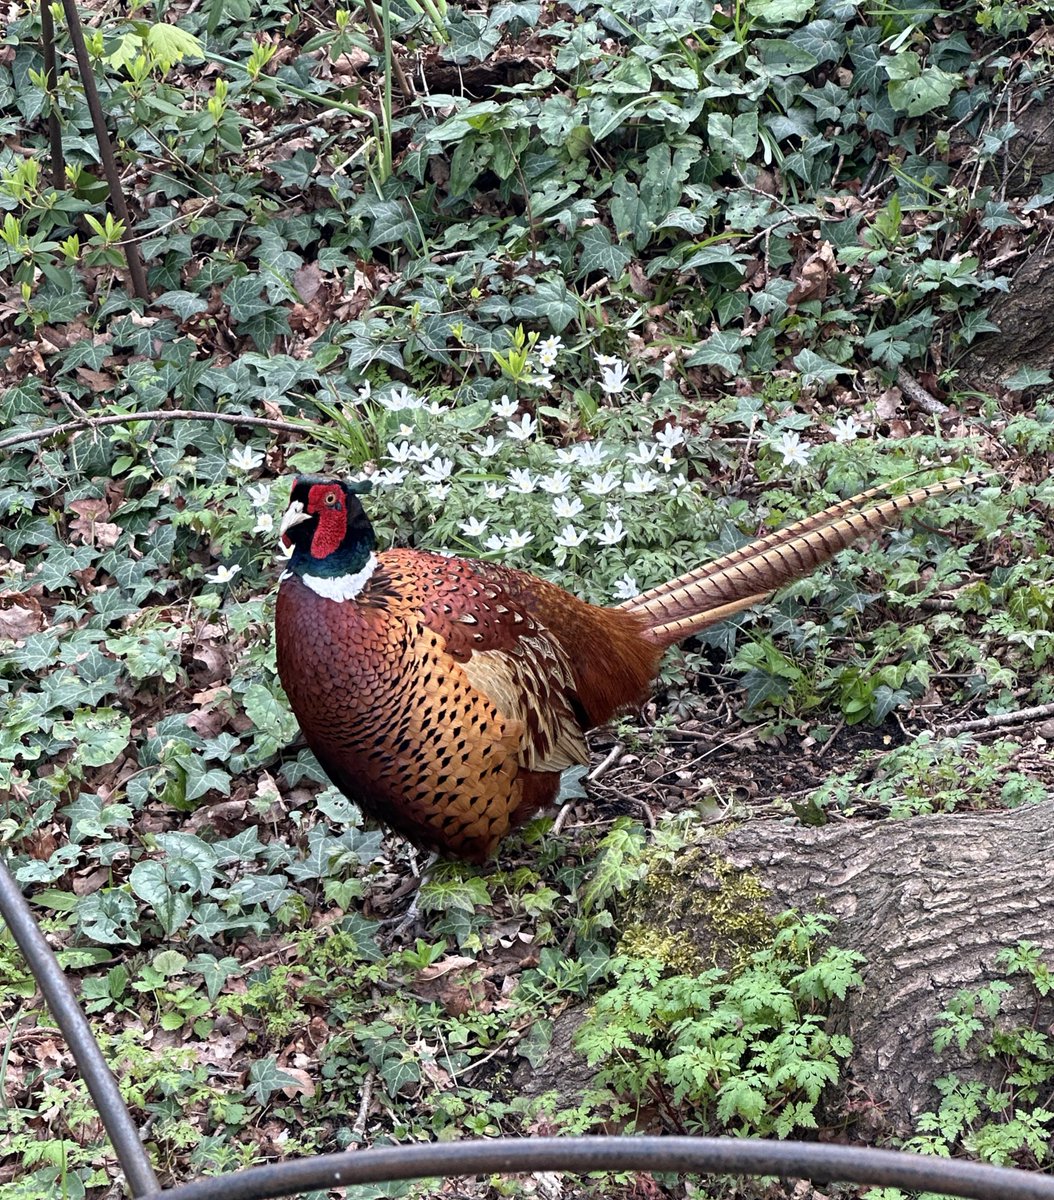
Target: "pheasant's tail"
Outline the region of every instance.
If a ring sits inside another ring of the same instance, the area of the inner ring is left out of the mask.
[[[645,619],[646,639],[667,647],[764,600],[776,590],[810,573],[861,536],[887,528],[900,513],[932,497],[947,494],[978,481],[978,476],[956,478],[914,489],[900,496],[889,496],[885,487],[873,488],[764,537],[625,602],[618,607]],[[869,503],[885,493],[887,499]]]

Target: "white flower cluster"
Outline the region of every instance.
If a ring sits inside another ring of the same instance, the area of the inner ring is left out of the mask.
[[[376,488],[397,487],[411,477],[420,481],[432,501],[440,504],[454,497],[460,533],[491,553],[517,552],[531,546],[539,560],[550,554],[558,566],[590,564],[589,547],[601,552],[610,595],[619,601],[638,594],[637,578],[628,570],[612,581],[609,572],[629,564],[618,562],[628,545],[642,541],[633,532],[644,521],[651,521],[660,501],[670,513],[669,499],[692,487],[685,466],[689,434],[674,418],[655,428],[646,425],[633,443],[597,435],[588,421],[562,421],[559,412],[535,403],[528,388],[551,389],[565,346],[558,334],[537,340],[532,335],[526,357],[519,358],[513,395],[502,394],[490,403],[489,427],[466,436],[452,422],[439,420],[452,406],[424,398],[406,384],[373,386],[364,380],[356,395],[383,434],[384,449],[371,479]],[[595,353],[594,395],[601,392],[609,408],[598,421],[601,428],[615,405],[625,409],[626,419],[640,420],[634,388],[640,384],[630,363],[618,356]],[[762,420],[761,442],[781,468],[807,467],[816,447],[780,417],[770,424]],[[248,489],[255,516],[254,535],[273,532],[270,489],[262,483]],[[260,467],[265,457],[250,447],[235,446],[228,459],[233,470],[247,473]],[[853,442],[864,429],[853,416],[834,421],[826,432],[837,442]],[[579,440],[554,447],[545,435],[557,428],[574,430]],[[508,497],[516,500],[509,508],[519,514],[518,526],[507,526],[495,506]],[[240,568],[223,566],[207,577],[212,583],[229,584]],[[479,511],[463,515],[478,499]]]

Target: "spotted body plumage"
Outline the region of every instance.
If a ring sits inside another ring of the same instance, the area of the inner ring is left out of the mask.
[[[963,484],[955,480],[876,502],[876,488],[611,609],[593,606],[530,574],[472,560],[398,548],[375,554],[374,534],[352,484],[303,478],[295,483],[282,534],[293,552],[277,598],[276,627],[278,673],[307,740],[329,777],[367,812],[419,845],[474,862],[486,861],[506,833],[555,801],[563,768],[588,762],[585,731],[644,701],[665,647],[764,598],[775,588],[807,573],[862,534],[881,528],[905,507]]]
[[[279,674],[309,743],[329,777],[370,814],[422,846],[483,862],[507,832],[555,800],[562,769],[588,760],[585,730],[611,717],[618,704],[602,701],[590,713],[578,699],[589,678],[574,670],[575,632],[588,645],[590,606],[526,574],[483,563],[406,550],[378,553],[376,568],[354,601],[335,602],[318,594],[294,575],[281,584],[276,617]],[[659,658],[658,648],[648,648],[639,667],[618,672],[618,695],[643,700]],[[628,639],[639,638],[642,622],[628,614],[617,618]],[[604,646],[596,646],[597,661],[603,661]]]

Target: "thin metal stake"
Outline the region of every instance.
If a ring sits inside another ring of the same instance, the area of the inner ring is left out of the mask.
[[[123,245],[134,293],[140,299],[146,301],[150,299],[145,269],[137,246],[132,239],[132,221],[125,199],[113,149],[107,128],[85,42],[83,31],[76,8],[76,0],[62,0],[63,7],[98,145],[104,172],[109,186],[111,203],[115,214],[125,227],[125,239]]]
[[[37,925],[29,906],[5,863],[0,858],[0,912],[37,981],[49,1009],[63,1034],[116,1152],[133,1196],[138,1200],[161,1195],[161,1189],[134,1122],[82,1010],[57,959]]]

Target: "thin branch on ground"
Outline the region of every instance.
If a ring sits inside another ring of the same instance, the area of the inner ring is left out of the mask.
[[[932,415],[943,415],[949,411],[949,406],[938,400],[934,397],[913,378],[902,366],[897,373],[897,385],[905,396],[925,412]]]
[[[279,432],[295,434],[311,434],[315,428],[308,423],[288,422],[281,420],[245,415],[174,409],[80,418],[31,432],[13,435],[0,441],[0,451],[15,446],[45,440],[68,433],[139,421],[191,420],[214,421],[235,425],[247,425],[268,428]]]
[[[363,1082],[359,1108],[355,1123],[352,1127],[352,1133],[360,1138],[364,1136],[368,1119],[369,1110],[372,1100],[374,1082],[376,1077],[376,1069],[371,1066]],[[358,1148],[353,1146],[349,1149]]]
[[[587,777],[587,780],[591,782],[598,780],[609,770],[623,752],[625,748],[621,742],[617,742],[608,754]]]
[[[1046,717],[1054,716],[1054,702],[1027,708],[941,726],[941,732],[952,734],[967,731],[976,731],[992,729],[1008,725],[1024,723]]]

